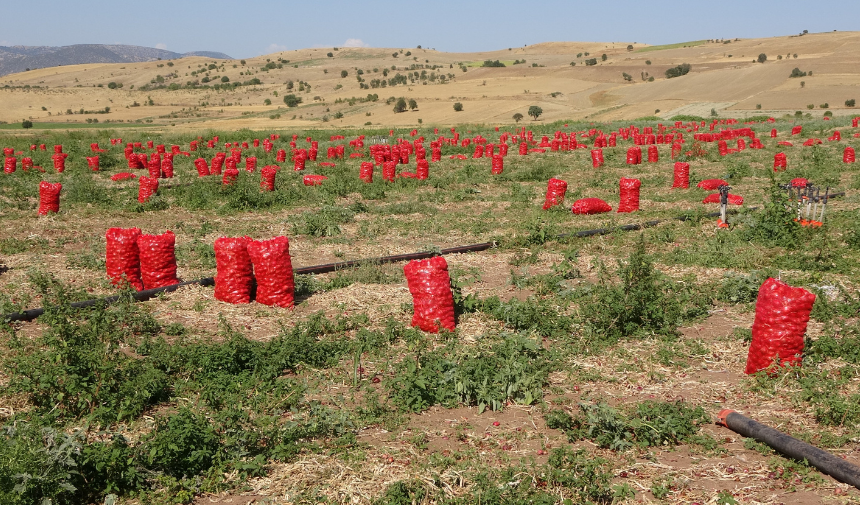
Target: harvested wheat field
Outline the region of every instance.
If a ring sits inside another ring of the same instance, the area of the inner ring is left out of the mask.
[[[728,408],[860,466],[860,195],[855,149],[860,147],[860,121],[847,104],[860,80],[855,33],[827,33],[759,40],[701,41],[659,48],[639,44],[551,43],[487,53],[449,54],[421,49],[305,49],[238,61],[197,59],[39,69],[3,78],[0,113],[11,129],[0,131],[5,171],[0,177],[0,475],[0,503],[245,504],[625,504],[847,504],[860,502],[860,490],[805,462],[716,422]],[[392,112],[401,96],[406,112]]]

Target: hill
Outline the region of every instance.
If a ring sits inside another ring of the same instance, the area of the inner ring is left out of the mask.
[[[660,46],[627,43],[555,42],[481,53],[448,53],[422,48],[313,48],[280,52],[240,61],[211,55],[128,63],[101,62],[39,69],[7,76],[0,83],[0,121],[19,123],[25,118],[37,122],[108,122],[119,127],[130,123],[193,128],[348,127],[371,125],[414,127],[419,124],[512,123],[517,112],[532,122],[526,113],[533,104],[544,110],[538,121],[577,119],[610,120],[657,116],[666,119],[678,114],[734,116],[808,114],[819,117],[828,110],[837,115],[856,113],[846,102],[860,97],[860,32],[832,32],[757,39],[704,40]],[[395,114],[394,103],[398,97],[415,100],[418,109]],[[686,63],[691,66],[688,74],[667,79],[666,71]],[[287,107],[283,96],[291,94],[302,100],[296,107]],[[30,48],[33,57],[44,56],[44,48]],[[132,57],[108,46],[97,46],[112,53]],[[110,114],[87,115],[110,107]],[[790,77],[796,67],[806,77]],[[454,103],[462,103],[462,112],[454,112]],[[140,53],[151,59],[157,53]]]
[[[0,46],[0,76],[34,69],[92,63],[128,63],[150,61],[161,59],[174,59],[189,56],[201,56],[222,59],[231,59],[227,54],[212,52],[192,52],[183,54],[155,48],[127,45],[80,44],[60,47],[42,46]]]

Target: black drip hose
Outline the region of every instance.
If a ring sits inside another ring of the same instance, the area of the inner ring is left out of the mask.
[[[496,246],[495,242],[480,243],[443,249],[436,251],[419,252],[325,264],[295,269],[293,273],[298,275],[327,273],[342,269],[355,267],[364,264],[384,264],[431,258],[435,256],[472,252],[478,252],[490,249]],[[573,237],[582,238],[608,234],[618,231],[633,231],[653,227],[661,223],[673,220],[688,221],[694,217],[684,215],[669,219],[655,220],[639,223],[560,234],[555,237],[561,239]],[[159,294],[172,292],[181,287],[191,285],[214,286],[214,277],[208,277],[164,287],[140,291],[132,294],[135,301],[145,301]],[[32,321],[45,313],[44,307],[4,315],[0,320],[15,321]],[[82,301],[69,304],[74,308],[86,308],[99,303],[111,304],[116,302],[121,298],[120,294],[108,297]],[[704,214],[704,217],[716,217],[721,216],[719,212]],[[844,195],[843,192],[829,196],[833,197]],[[757,207],[751,207],[747,209],[756,211]]]
[[[860,467],[809,444],[792,437],[766,425],[744,416],[732,410],[725,410],[719,413],[720,423],[742,436],[749,437],[766,444],[777,451],[791,458],[798,460],[805,460],[820,471],[843,483],[849,484],[860,489]]]

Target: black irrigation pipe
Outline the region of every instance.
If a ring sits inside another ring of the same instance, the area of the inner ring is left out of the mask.
[[[328,273],[365,264],[385,264],[424,259],[452,254],[483,251],[496,247],[496,242],[480,243],[437,250],[346,261],[299,268],[294,270],[294,274],[299,275]],[[633,231],[653,227],[664,222],[675,221],[687,221],[695,218],[695,215],[683,215],[672,218],[655,220],[639,223],[560,234],[554,238],[561,239],[573,237],[584,238],[601,235],[605,235],[619,231]],[[208,286],[214,286],[214,277],[208,277],[159,288],[145,290],[133,293],[132,296],[135,301],[146,301],[162,293],[170,293],[181,287],[193,285]],[[8,314],[2,316],[2,320],[11,321],[31,321],[44,314],[45,308],[36,308]],[[71,308],[85,308],[93,306],[99,303],[111,304],[115,303],[121,299],[121,294],[107,297],[70,303]],[[701,216],[708,218],[721,216],[719,212],[713,212]],[[845,192],[830,195],[830,197],[843,196]],[[750,207],[749,210],[756,210],[758,207]]]
[[[805,460],[821,472],[831,476],[840,482],[848,484],[860,489],[860,467],[816,447],[785,434],[771,427],[744,416],[732,410],[726,409],[719,413],[719,423],[733,431],[745,437],[749,437],[766,444],[777,451],[791,458],[798,460]]]

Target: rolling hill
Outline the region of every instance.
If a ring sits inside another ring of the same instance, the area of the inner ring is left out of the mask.
[[[355,127],[364,125],[403,126],[475,123],[496,124],[514,123],[513,115],[524,114],[534,104],[544,110],[538,121],[589,119],[599,121],[657,116],[666,119],[679,114],[732,117],[804,113],[819,117],[828,110],[837,115],[858,113],[845,102],[860,97],[860,32],[832,32],[757,39],[704,40],[660,46],[627,43],[555,42],[481,53],[448,53],[419,48],[313,48],[275,53],[245,60],[232,60],[214,54],[129,63],[100,62],[32,70],[0,78],[0,121],[19,124],[24,118],[37,122],[135,124],[183,128]],[[418,109],[395,114],[393,101],[400,97],[416,100]],[[685,63],[692,67],[687,75],[667,79],[666,71]],[[302,102],[289,108],[283,98],[293,93]],[[483,66],[486,60],[499,61],[499,66]],[[104,111],[109,106],[110,113],[94,115],[86,112]],[[454,112],[453,104],[462,103],[462,112]],[[795,68],[806,76],[790,77]],[[99,46],[116,54],[122,54],[109,46]],[[150,59],[157,53],[143,53]]]
[[[161,59],[173,59],[191,56],[201,56],[222,59],[231,59],[227,54],[212,52],[194,52],[182,54],[160,49],[128,45],[80,44],[60,47],[42,46],[0,46],[0,76],[41,68],[92,63],[126,63],[150,61]]]

